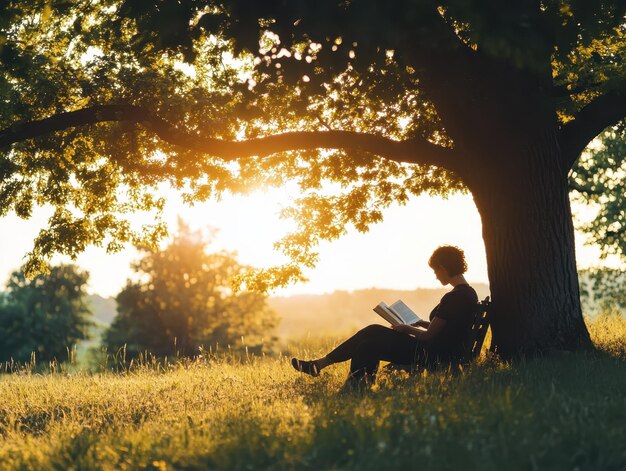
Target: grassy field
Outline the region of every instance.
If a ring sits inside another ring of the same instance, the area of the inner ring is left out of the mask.
[[[422,376],[383,374],[375,388],[365,395],[336,394],[346,376],[347,364],[329,368],[317,379],[300,376],[292,370],[287,360],[292,352],[312,357],[328,348],[333,340],[300,342],[285,348],[285,355],[238,361],[228,355],[158,368],[153,366],[136,367],[123,373],[60,372],[42,375],[27,373],[0,376],[0,469],[161,469],[243,469],[367,469],[626,469],[626,322],[618,316],[603,316],[589,324],[599,351],[591,353],[561,353],[512,365],[484,360],[459,374],[439,373]]]

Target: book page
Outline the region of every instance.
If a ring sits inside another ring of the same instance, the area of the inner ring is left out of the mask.
[[[396,314],[383,302],[380,302],[377,306],[373,308],[374,311],[388,322],[393,325],[398,325],[403,323]]]
[[[405,324],[414,324],[422,319],[416,314],[402,301],[398,300],[388,308]]]

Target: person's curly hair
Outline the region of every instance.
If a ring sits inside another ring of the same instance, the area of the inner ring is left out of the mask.
[[[443,266],[450,276],[454,276],[462,274],[467,271],[467,264],[465,258],[464,251],[461,249],[455,246],[444,245],[437,248],[431,256],[428,262],[429,266],[434,269],[437,264]]]

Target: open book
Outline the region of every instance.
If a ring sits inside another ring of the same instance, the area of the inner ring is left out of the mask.
[[[398,300],[390,306],[383,302],[380,302],[377,306],[373,308],[374,311],[386,320],[393,325],[408,324],[414,324],[422,319],[416,314],[402,301]]]

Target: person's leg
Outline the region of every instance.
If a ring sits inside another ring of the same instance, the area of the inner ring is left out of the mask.
[[[385,328],[381,326],[371,325],[362,329],[341,344],[324,357],[309,361],[303,360],[296,358],[291,358],[292,366],[299,371],[314,376],[318,376],[320,371],[324,368],[332,364],[349,360],[356,351],[358,345],[372,335],[373,335],[377,327]]]
[[[341,344],[324,357],[311,361],[304,361],[293,357],[292,365],[299,371],[315,376],[319,375],[320,370],[332,364],[353,359],[354,370],[351,366],[351,372],[359,371],[365,367],[364,371],[375,371],[380,360],[402,363],[410,363],[414,361],[414,356],[418,341],[413,337],[380,325],[370,325],[359,331]]]
[[[412,364],[416,359],[416,353],[420,348],[419,342],[413,337],[382,326],[372,326],[370,334],[357,346],[351,357],[350,374],[350,381],[362,382],[364,379],[367,382],[374,382],[380,361],[388,361],[393,363],[406,364]]]
[[[357,353],[362,350],[361,346],[365,343],[371,345],[383,345],[392,344],[396,341],[405,346],[408,342],[412,344],[416,342],[415,338],[381,325],[373,324],[364,328],[338,346],[325,356],[330,364],[346,361],[354,358]]]

